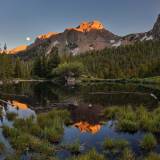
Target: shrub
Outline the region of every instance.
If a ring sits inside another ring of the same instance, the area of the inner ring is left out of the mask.
[[[142,149],[147,150],[152,150],[157,144],[156,138],[155,138],[153,134],[149,133],[147,133],[147,135],[146,133],[141,141],[140,140],[140,145]]]
[[[83,64],[78,62],[73,62],[71,63],[64,63],[59,65],[58,68],[54,69],[53,71],[53,75],[57,75],[55,76],[60,77],[63,79],[65,79],[67,77],[71,77],[69,76],[77,78],[80,77],[81,73],[82,75],[83,69]]]

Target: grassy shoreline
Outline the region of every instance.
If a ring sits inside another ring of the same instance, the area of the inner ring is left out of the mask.
[[[128,83],[143,84],[160,84],[160,76],[156,76],[158,77],[153,77],[145,78],[141,79],[141,78],[125,79],[108,79],[92,78],[81,78],[81,82],[99,82],[114,83]]]
[[[87,82],[93,83],[97,82],[97,83],[101,82],[106,83],[126,83],[143,84],[160,84],[160,76],[155,76],[157,77],[140,78],[134,78],[128,79],[130,78],[126,79],[125,78],[113,79],[104,79],[92,77],[81,77],[81,78],[76,80],[76,83],[80,84],[83,83],[89,83]],[[53,79],[6,79],[4,80],[0,80],[0,85],[6,84],[7,83],[11,84],[12,83],[29,82],[57,82]]]

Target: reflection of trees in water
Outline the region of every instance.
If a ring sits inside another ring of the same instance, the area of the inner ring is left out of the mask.
[[[150,93],[154,93],[155,95],[159,95],[160,91],[138,85],[128,84],[116,84],[108,83],[110,84],[98,83],[88,83],[81,85],[83,86],[68,87],[60,85],[56,85],[52,83],[46,82],[47,83],[27,82],[22,82],[17,84],[7,85],[0,86],[0,92],[1,98],[13,100],[14,99],[20,100],[22,102],[27,103],[33,106],[39,106],[44,107],[49,105],[53,103],[62,102],[66,100],[69,100],[73,98],[78,98],[76,99],[82,98],[82,100],[88,103],[98,104],[105,105],[118,105],[123,104],[121,105],[130,104],[138,105],[141,104],[149,105],[155,103],[151,97],[147,96],[142,96],[129,94],[109,95],[88,95],[88,93],[93,92],[110,92],[115,91],[126,92],[135,92]],[[4,93],[6,93],[5,97]]]
[[[103,94],[99,95],[93,94],[92,96],[92,94],[84,96],[84,101],[88,103],[99,104],[105,106],[122,105],[120,106],[127,105],[138,106],[140,105],[149,106],[147,107],[152,106],[157,106],[157,101],[152,98],[151,96],[144,95],[130,94],[126,94],[121,93],[117,94],[105,94],[107,95]]]
[[[44,106],[51,104],[49,103],[59,102],[65,100],[70,97],[77,94],[78,90],[78,88],[68,88],[64,86],[55,85],[55,84],[47,82],[45,83],[27,82],[20,82],[22,83],[6,85],[0,86],[0,95],[2,99],[11,100],[19,100],[25,103],[29,103],[30,105],[37,106],[37,105]]]
[[[65,88],[65,86],[62,86],[56,85],[52,83],[46,82],[48,83],[42,83],[36,84],[33,88],[33,95],[34,93],[33,97],[36,102],[38,102],[41,106],[45,106],[50,104],[60,102],[67,99],[68,98],[74,96],[78,90],[76,87],[76,89],[74,88]]]
[[[55,92],[57,91],[53,89],[50,84],[44,83],[40,83],[36,85],[35,85],[33,89],[34,94],[33,96],[36,101],[43,106],[44,106],[51,103],[51,102],[55,101],[59,101],[59,95]]]
[[[102,83],[89,84],[82,86],[83,96],[83,100],[88,103],[98,104],[103,105],[133,105],[137,106],[143,104],[141,105],[150,106],[157,106],[158,101],[153,99],[154,98],[149,95],[150,93],[154,93],[154,90],[148,89],[142,86],[131,84],[107,84],[109,85]],[[91,93],[98,92],[110,93],[115,92],[121,92],[118,94],[98,94],[100,95],[93,94],[95,95],[89,94],[87,94],[93,92]],[[131,92],[127,94],[120,93],[123,92]],[[142,93],[142,95],[136,94],[136,92],[138,92]],[[143,95],[143,93],[148,93],[148,95]],[[160,94],[160,91],[159,92]]]
[[[7,94],[7,93],[10,94],[25,95],[31,95],[32,93],[32,88],[33,84],[32,83],[24,82],[23,83],[13,84],[5,84],[0,86],[0,91]]]

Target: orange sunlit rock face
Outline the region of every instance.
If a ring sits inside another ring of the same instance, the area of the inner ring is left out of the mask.
[[[100,30],[104,29],[104,27],[102,23],[98,21],[94,21],[90,22],[83,22],[76,28],[69,28],[66,30],[75,30],[81,32],[88,32],[92,30]]]
[[[28,105],[23,103],[21,103],[17,101],[12,101],[12,104],[16,107],[18,107],[18,109],[25,110],[29,109],[28,108]]]
[[[44,40],[49,38],[53,36],[59,34],[55,32],[48,32],[47,34],[43,34],[38,36],[37,38],[40,40]]]
[[[23,46],[19,46],[15,48],[8,51],[8,54],[16,54],[17,52],[21,52],[27,50],[27,46],[25,45],[21,45]]]
[[[101,127],[101,125],[100,124],[92,125],[87,122],[80,121],[82,122],[75,123],[74,126],[80,130],[82,132],[88,132],[94,134],[98,133],[100,131]]]

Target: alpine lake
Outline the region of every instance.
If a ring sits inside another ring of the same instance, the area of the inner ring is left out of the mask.
[[[2,113],[0,120],[0,142],[4,144],[3,152],[1,152],[0,159],[4,159],[9,155],[14,154],[15,150],[12,140],[3,133],[3,125],[12,128],[14,127],[13,113],[15,113],[17,119],[25,120],[40,115],[55,111],[68,111],[70,120],[69,123],[63,123],[63,133],[58,141],[51,143],[55,149],[53,156],[61,160],[69,159],[74,156],[82,155],[94,148],[99,154],[103,154],[109,159],[113,160],[117,158],[118,152],[111,153],[111,151],[104,148],[105,139],[122,139],[128,142],[129,146],[133,151],[136,157],[147,154],[140,146],[140,142],[146,133],[145,130],[138,129],[132,132],[117,129],[117,123],[115,117],[108,118],[107,113],[110,115],[109,109],[114,108],[122,108],[127,107],[134,112],[139,108],[143,106],[147,111],[145,112],[153,112],[159,107],[160,93],[160,85],[140,84],[112,83],[85,83],[75,86],[64,86],[58,85],[48,82],[44,83],[32,82],[22,82],[15,84],[5,84],[0,86],[0,101]],[[157,145],[151,150],[160,154],[160,146],[159,135],[157,132],[155,135],[157,141]],[[25,153],[21,153],[21,159],[30,160],[32,152],[28,149]],[[79,151],[75,151],[74,149],[73,142],[79,144]],[[10,117],[6,115],[11,113]]]

